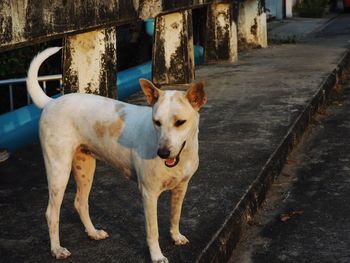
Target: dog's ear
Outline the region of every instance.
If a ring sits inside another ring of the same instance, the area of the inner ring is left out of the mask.
[[[207,98],[206,94],[204,90],[204,83],[202,82],[198,82],[193,84],[192,84],[186,93],[186,96],[188,100],[192,106],[196,111],[199,111],[202,106],[207,102]]]
[[[146,97],[147,101],[150,105],[154,105],[157,101],[159,97],[163,92],[163,91],[159,89],[150,81],[146,79],[141,78],[139,81],[141,87]]]

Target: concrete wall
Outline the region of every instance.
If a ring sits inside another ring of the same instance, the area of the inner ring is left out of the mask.
[[[21,45],[58,37],[69,33],[86,31],[112,24],[124,23],[137,19],[137,11],[132,1],[104,0],[82,1],[42,0],[0,0],[0,50],[13,48],[13,45]]]
[[[266,14],[259,9],[258,1],[254,0],[248,0],[241,3],[239,10],[238,23],[238,38],[241,45],[247,44],[248,45],[254,46],[267,47],[267,31],[266,18]]]
[[[213,4],[208,7],[206,23],[206,31],[205,48],[204,59],[206,63],[222,61],[233,62],[238,59],[237,44],[237,26],[233,16],[233,7],[231,3],[220,3],[218,4]]]
[[[117,66],[116,49],[117,43],[116,26],[140,19],[155,17],[155,35],[153,49],[153,80],[157,85],[178,84],[186,84],[194,81],[193,35],[192,28],[192,9],[208,5],[207,23],[208,39],[205,44],[206,61],[223,61],[232,62],[237,59],[237,32],[240,40],[252,45],[263,47],[267,47],[266,16],[259,4],[259,0],[232,1],[202,0],[98,0],[80,1],[58,0],[0,0],[0,51],[59,37],[64,37],[63,59],[64,92],[77,92],[92,93],[114,98],[116,97],[116,70]],[[239,3],[238,25],[236,24],[237,10],[233,6]]]
[[[40,41],[61,37],[66,34],[77,32],[87,31],[108,26],[128,23],[140,18],[156,17],[158,15],[186,9],[190,9],[214,2],[214,0],[179,0],[175,1],[161,0],[91,0],[87,1],[59,0],[0,0],[0,50],[10,49],[17,45],[18,46]]]

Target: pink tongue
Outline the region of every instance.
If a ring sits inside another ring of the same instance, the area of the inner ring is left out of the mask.
[[[165,161],[167,165],[171,166],[171,165],[175,164],[176,160],[176,158],[172,158],[174,159],[166,159],[166,161]]]

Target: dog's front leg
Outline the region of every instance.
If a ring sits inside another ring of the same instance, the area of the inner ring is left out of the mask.
[[[153,263],[168,263],[168,259],[162,254],[159,244],[158,222],[157,221],[157,203],[159,195],[151,193],[143,189],[142,193],[146,224],[147,241],[151,257]]]
[[[189,180],[186,181],[181,183],[173,189],[171,191],[171,215],[170,230],[170,234],[172,238],[176,245],[184,245],[190,242],[189,241],[185,236],[184,236],[180,233],[179,226],[180,219],[182,206],[184,198],[185,195],[187,190]]]

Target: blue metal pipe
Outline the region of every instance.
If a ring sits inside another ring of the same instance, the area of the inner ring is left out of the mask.
[[[12,112],[7,113],[0,116],[0,148],[7,149],[10,153],[16,150],[33,142],[37,141],[38,137],[38,124],[41,114],[41,110],[32,104],[18,109]]]
[[[5,149],[11,152],[15,151],[38,140],[38,124],[40,117],[42,111],[33,105],[29,105],[2,115],[0,115],[0,149]],[[122,100],[140,90],[139,82],[139,78],[151,79],[152,75],[152,63],[150,61],[145,63],[120,72],[117,75],[118,99]],[[196,45],[194,47],[195,64],[201,64],[203,60],[203,47]],[[147,31],[150,33],[154,31],[150,26]],[[151,20],[151,22],[154,27],[154,23]]]
[[[148,35],[153,37],[154,33],[154,23],[155,19],[153,18],[148,18],[150,19],[146,19],[144,20],[145,30]]]
[[[118,73],[117,76],[117,80],[118,100],[122,100],[126,98],[139,91],[140,91],[140,87],[139,80],[140,78],[151,79],[152,75],[152,65],[151,61],[145,63],[125,70]]]

